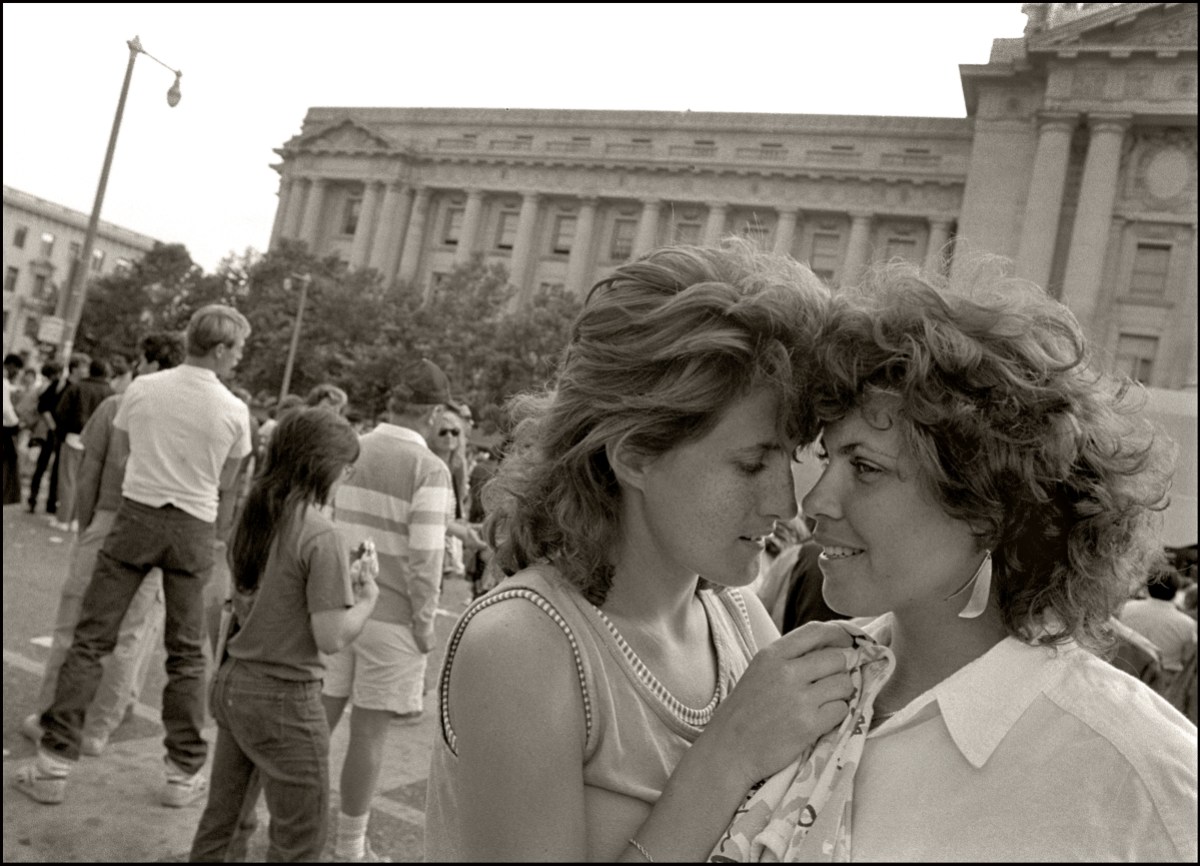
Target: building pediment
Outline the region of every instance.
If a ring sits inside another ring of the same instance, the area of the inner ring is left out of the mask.
[[[329,124],[320,129],[297,136],[290,140],[285,147],[286,151],[297,152],[337,154],[369,154],[390,153],[394,151],[395,147],[392,141],[382,134],[360,121],[348,117]]]
[[[1172,3],[1121,3],[1094,10],[1076,11],[1051,11],[1044,26],[1028,36],[1028,52],[1119,52],[1153,50],[1195,51],[1197,47],[1197,8],[1195,4]],[[1047,4],[1051,6],[1069,6],[1074,4]]]

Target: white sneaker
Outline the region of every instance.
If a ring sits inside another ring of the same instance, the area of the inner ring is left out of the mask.
[[[167,778],[162,795],[162,805],[174,808],[182,808],[194,804],[202,799],[207,794],[208,782],[202,770],[190,776],[186,775],[170,765],[167,772]]]

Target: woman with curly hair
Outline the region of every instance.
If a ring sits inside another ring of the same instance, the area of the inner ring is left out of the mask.
[[[576,321],[552,390],[520,399],[513,447],[485,492],[489,538],[506,579],[465,611],[450,641],[439,687],[440,731],[434,749],[426,815],[427,860],[610,861],[620,858],[699,859],[706,855],[751,785],[791,760],[848,712],[847,635],[822,623],[781,640],[762,604],[744,588],[756,577],[759,555],[775,523],[798,513],[790,463],[795,445],[812,440],[816,429],[805,386],[829,295],[808,269],[742,244],[719,248],[664,247],[622,267],[594,287]]]
[[[883,683],[857,723],[864,741],[844,786],[846,806],[823,831],[845,859],[907,861],[1197,860],[1196,728],[1148,687],[1089,652],[1107,647],[1109,620],[1160,553],[1155,513],[1167,493],[1170,454],[1136,413],[1124,386],[1098,373],[1072,313],[1032,285],[1003,277],[992,261],[980,260],[961,293],[900,264],[882,267],[861,290],[840,295],[829,331],[820,340],[815,404],[822,423],[823,474],[803,500],[804,515],[815,520],[825,601],[839,614],[862,618],[864,632],[885,650]],[[791,823],[799,835],[812,818],[800,812]]]

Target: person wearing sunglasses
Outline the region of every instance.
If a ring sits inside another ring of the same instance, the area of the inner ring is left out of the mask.
[[[470,426],[469,411],[465,406],[454,404],[445,409],[439,426],[428,439],[429,448],[444,461],[449,469],[454,492],[455,508],[454,519],[447,524],[446,554],[443,564],[443,580],[448,576],[463,578],[466,573],[466,559],[472,551],[487,547],[477,529],[467,522],[469,486],[467,482],[468,474],[465,445],[466,433]]]

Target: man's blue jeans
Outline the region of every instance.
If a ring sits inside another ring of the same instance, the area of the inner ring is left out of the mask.
[[[287,681],[256,670],[256,666],[227,657],[217,673],[213,696],[213,711],[218,727],[208,801],[196,832],[190,856],[191,862],[231,862],[244,856],[245,828],[253,826],[253,811],[260,789],[264,792],[270,816],[268,862],[315,861],[321,856],[326,841],[329,804],[329,728],[321,698],[322,681]]]
[[[83,599],[79,623],[59,673],[53,704],[42,715],[42,748],[61,759],[77,760],[85,714],[100,684],[103,658],[114,650],[123,618],[148,572],[156,566],[163,572],[167,685],[163,689],[162,714],[168,758],[182,771],[193,775],[204,766],[208,748],[200,732],[205,721],[205,662],[203,652],[203,591],[213,564],[214,526],[170,505],[157,508],[124,499],[97,559],[96,570]]]

